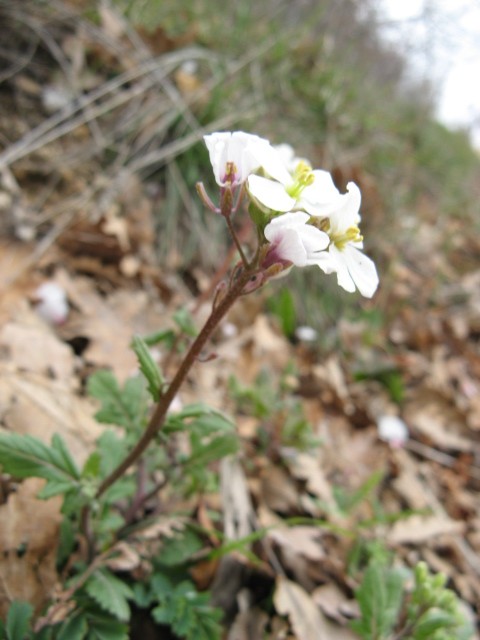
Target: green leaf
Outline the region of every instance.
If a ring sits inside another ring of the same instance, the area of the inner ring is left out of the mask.
[[[158,366],[151,354],[147,345],[142,338],[138,336],[134,336],[132,343],[132,347],[137,357],[140,367],[140,369],[147,381],[148,385],[148,389],[154,401],[158,402],[165,382]]]
[[[199,536],[190,529],[186,529],[176,536],[165,539],[158,559],[161,564],[165,566],[172,566],[184,564],[192,559],[192,556],[203,548],[203,544]],[[157,581],[156,588],[160,587]]]
[[[184,581],[168,591],[159,594],[159,605],[152,610],[152,616],[158,623],[169,625],[177,636],[189,640],[220,640],[222,633],[222,629],[219,623],[223,613],[209,605],[209,594],[197,592],[194,585],[188,581]]]
[[[80,474],[77,466],[68,449],[62,437],[58,434],[54,434],[52,438],[52,448],[59,453],[58,454],[63,461],[65,470],[69,471],[72,477],[79,478]]]
[[[99,422],[118,425],[130,430],[138,430],[142,424],[146,411],[146,399],[144,383],[142,377],[130,378],[121,390],[114,375],[110,371],[105,370],[94,373],[88,380],[87,388],[90,395],[101,401],[101,409],[94,415]]]
[[[173,415],[170,415],[164,427],[165,433],[171,433],[177,431],[195,431],[202,435],[208,435],[215,432],[222,431],[235,431],[235,426],[232,420],[219,411],[200,403],[195,403],[188,406]]]
[[[89,615],[88,619],[89,629],[87,640],[129,640],[128,626],[110,617],[95,614],[93,617]]]
[[[145,337],[143,339],[147,346],[153,346],[161,342],[165,342],[168,350],[171,346],[172,347],[175,339],[175,335],[174,331],[170,329],[167,329],[156,332]]]
[[[177,310],[173,315],[173,319],[183,333],[191,337],[196,337],[197,333],[198,333],[192,318],[191,314],[184,308]]]
[[[203,467],[226,456],[236,453],[238,449],[238,440],[236,434],[226,433],[228,434],[221,434],[208,440],[207,442],[203,442],[196,434],[191,434],[191,440],[192,452],[189,458],[184,461],[183,464],[186,471]]]
[[[390,568],[379,562],[372,561],[365,572],[362,583],[356,593],[362,616],[360,621],[352,623],[351,627],[367,640],[381,640],[389,636],[397,620],[403,600],[404,588],[404,578],[402,573]]]
[[[98,450],[101,461],[100,467],[101,477],[103,478],[110,474],[120,463],[125,457],[128,451],[128,445],[125,438],[120,438],[117,433],[109,429],[104,432],[97,441]]]
[[[29,435],[21,435],[14,433],[1,433],[0,438],[0,462],[5,472],[19,478],[34,477],[39,477],[71,488],[76,486],[80,476],[77,468],[59,435],[55,435],[52,440],[52,446],[49,447],[39,440]]]
[[[62,569],[65,562],[66,563],[77,542],[76,533],[77,535],[77,530],[70,518],[64,517],[60,525],[60,532],[59,545],[57,553],[57,565]]]
[[[429,640],[433,635],[435,631],[442,629],[451,631],[451,629],[456,627],[456,621],[454,616],[444,611],[437,609],[431,609],[416,623],[413,636],[417,640]]]
[[[51,480],[38,492],[38,498],[46,500],[57,495],[63,495],[73,490],[77,491],[78,487],[78,483],[73,483],[70,481],[61,481]]]
[[[267,301],[267,305],[270,311],[276,315],[280,322],[283,333],[289,338],[293,336],[296,328],[296,307],[293,296],[290,290],[284,287]]]
[[[27,633],[30,627],[30,621],[33,614],[33,608],[29,603],[20,601],[13,601],[8,611],[6,621],[5,628],[7,640],[24,640]]]
[[[84,612],[78,612],[63,622],[57,637],[57,640],[83,640],[88,632],[88,622]]]
[[[101,464],[101,456],[99,451],[94,451],[89,457],[86,461],[82,470],[82,478],[98,478],[100,474]]]
[[[133,599],[133,593],[129,586],[110,572],[104,569],[99,569],[91,575],[85,585],[86,592],[106,611],[112,614],[120,621],[125,622],[129,620],[130,616],[130,609],[127,599]]]

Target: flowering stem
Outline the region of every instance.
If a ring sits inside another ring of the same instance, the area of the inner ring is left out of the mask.
[[[237,235],[231,220],[231,218],[228,214],[225,218],[228,228],[236,247],[239,253],[243,264],[246,269],[250,267],[247,259],[244,253]]]
[[[141,438],[130,452],[111,474],[105,478],[97,491],[96,497],[97,499],[126,472],[129,467],[138,460],[162,427],[169,407],[194,363],[197,359],[207,341],[218,324],[234,303],[241,295],[246,285],[254,273],[254,268],[250,266],[242,270],[225,295],[212,310],[209,317],[197,337],[191,345],[169,387],[161,397]]]

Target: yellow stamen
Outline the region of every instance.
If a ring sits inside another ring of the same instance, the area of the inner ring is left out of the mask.
[[[286,188],[287,193],[293,198],[298,199],[304,189],[313,183],[315,178],[313,172],[312,167],[304,161],[300,161],[295,168],[293,175],[294,180],[293,183]]]
[[[360,233],[358,226],[352,226],[347,229],[344,233],[336,234],[332,234],[331,238],[336,247],[341,250],[350,242],[354,243],[363,241],[363,237]]]
[[[226,169],[224,179],[225,184],[230,184],[230,185],[235,181],[235,177],[237,173],[237,169],[235,163],[234,163],[230,161],[226,163]]]

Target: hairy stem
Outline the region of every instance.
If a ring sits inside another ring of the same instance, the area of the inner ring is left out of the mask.
[[[240,255],[243,264],[245,268],[249,267],[248,261],[244,253],[239,239],[232,223],[230,215],[224,217],[225,218],[228,228],[237,250]]]
[[[138,460],[155,437],[163,425],[169,406],[175,397],[194,363],[197,359],[206,343],[221,320],[241,294],[245,286],[253,275],[254,269],[250,267],[240,272],[237,278],[225,295],[213,309],[205,324],[185,356],[176,374],[168,388],[161,397],[141,438],[130,452],[111,474],[104,480],[97,491],[96,498],[98,498],[124,474],[130,466]]]

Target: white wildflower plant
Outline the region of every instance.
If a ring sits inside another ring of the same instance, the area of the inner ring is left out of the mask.
[[[216,182],[220,189],[219,207],[213,204],[202,184],[197,185],[197,190],[207,207],[224,216],[241,257],[244,269],[252,270],[252,277],[244,293],[254,290],[272,278],[288,273],[293,267],[317,266],[327,274],[336,273],[338,285],[349,292],[359,291],[363,296],[371,298],[377,289],[379,280],[375,265],[363,252],[363,238],[359,230],[361,197],[360,188],[353,182],[348,183],[346,193],[342,193],[337,189],[329,172],[321,169],[314,170],[306,159],[296,157],[293,148],[285,144],[274,147],[265,138],[239,131],[208,134],[205,139]],[[246,195],[250,216],[257,229],[258,247],[251,260],[247,260],[236,234],[231,218]]]

